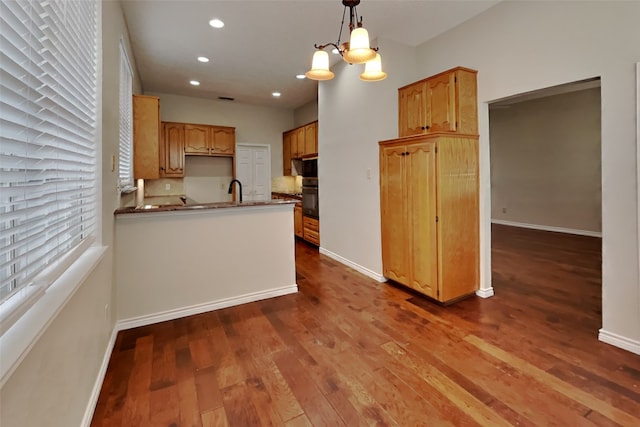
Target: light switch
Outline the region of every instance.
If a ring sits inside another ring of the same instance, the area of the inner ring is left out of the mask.
[[[114,172],[115,172],[116,160],[116,156],[114,155],[112,155],[111,160],[111,171]]]
[[[371,169],[369,168],[367,168],[366,172],[366,176],[368,180],[371,180]]]

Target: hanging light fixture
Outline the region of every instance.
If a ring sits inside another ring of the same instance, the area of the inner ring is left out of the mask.
[[[371,48],[367,31],[362,25],[362,17],[358,16],[356,6],[360,4],[360,0],[342,0],[342,4],[344,5],[343,16],[337,43],[331,42],[323,45],[313,44],[317,51],[313,54],[312,66],[310,70],[304,74],[306,77],[313,80],[329,80],[334,77],[334,73],[330,71],[328,54],[324,49],[331,46],[337,50],[345,62],[352,64],[360,64],[365,63],[365,71],[360,75],[360,79],[364,81],[377,81],[385,79],[386,75],[381,68],[381,61],[380,56],[377,52],[378,48]],[[341,39],[347,8],[349,9],[349,22],[350,38],[348,42],[341,43]]]

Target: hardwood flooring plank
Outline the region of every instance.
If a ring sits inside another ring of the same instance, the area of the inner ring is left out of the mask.
[[[260,420],[259,416],[251,400],[247,398],[249,393],[247,384],[242,383],[238,383],[222,389],[223,402],[225,411],[229,425],[234,426],[258,426],[264,421],[265,425],[272,425],[270,420]]]
[[[626,425],[640,425],[640,413],[635,416],[618,409],[588,393],[561,380],[556,377],[497,347],[473,335],[468,335],[465,340],[475,346],[480,350],[516,368],[520,371],[558,392],[582,404],[588,408],[592,408],[611,420]]]
[[[308,376],[306,371],[300,364],[290,351],[286,351],[274,355],[274,361],[282,375],[289,385],[293,393],[306,415],[314,426],[344,426],[345,424],[327,400],[313,380]]]
[[[225,411],[223,407],[221,407],[208,411],[202,414],[202,427],[229,427],[229,426]]]
[[[601,320],[601,239],[580,236],[492,226],[493,285],[497,295],[488,299],[471,297],[443,307],[397,284],[381,284],[319,253],[317,249],[302,242],[295,242],[298,293],[118,332],[91,426],[149,426],[184,427],[272,425],[277,426],[350,426],[381,425],[457,427],[514,425],[523,426],[640,426],[640,356],[597,341]]]
[[[445,376],[435,370],[419,364],[394,342],[390,342],[382,346],[386,351],[411,369],[422,379],[428,383],[444,395],[472,418],[482,425],[501,426],[507,426],[511,425],[490,408],[486,406],[465,390]]]

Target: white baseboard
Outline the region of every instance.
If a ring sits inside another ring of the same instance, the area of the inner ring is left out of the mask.
[[[116,329],[119,331],[175,319],[192,315],[243,304],[294,293],[298,291],[297,283],[294,285],[271,289],[209,302],[180,308],[138,317],[121,320],[116,323]]]
[[[599,340],[608,344],[618,347],[636,354],[640,355],[640,341],[631,339],[605,330],[600,328],[598,338]]]
[[[320,247],[319,252],[359,272],[379,282],[386,282],[387,278],[371,270],[351,261],[324,248]]]
[[[488,298],[494,296],[494,288],[492,287],[485,289],[480,289],[476,291],[476,295],[482,298]]]
[[[82,420],[81,426],[86,427],[90,426],[95,409],[104,380],[110,359],[115,343],[118,331],[115,327],[113,329],[103,357],[102,363],[95,381],[85,413]]]
[[[516,227],[540,230],[545,231],[557,232],[570,234],[587,236],[592,237],[602,237],[602,233],[600,232],[585,230],[573,229],[567,228],[533,224],[524,223],[502,220],[492,219],[490,223]]]

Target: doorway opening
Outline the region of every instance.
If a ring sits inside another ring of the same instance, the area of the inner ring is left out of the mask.
[[[554,333],[569,333],[573,328],[595,337],[602,324],[601,121],[600,78],[594,78],[519,95],[496,101],[489,105],[491,185],[491,230],[492,284],[497,293],[513,293],[531,299],[531,311],[528,315],[539,319]],[[575,324],[576,317],[583,321]]]

